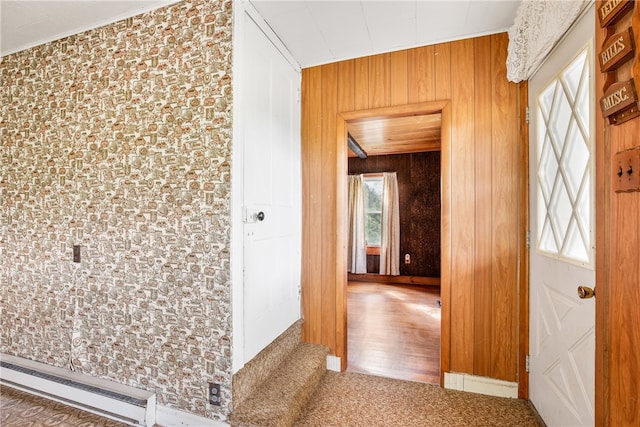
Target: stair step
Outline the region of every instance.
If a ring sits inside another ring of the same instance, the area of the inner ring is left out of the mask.
[[[233,427],[283,427],[292,425],[309,399],[326,370],[326,358],[330,350],[323,346],[301,342],[294,350],[254,392],[234,410],[227,420]]]

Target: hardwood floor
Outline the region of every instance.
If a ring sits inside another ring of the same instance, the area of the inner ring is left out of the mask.
[[[348,291],[348,364],[347,371],[371,374],[385,377],[438,384],[440,380],[440,323],[439,288],[407,285],[395,285],[367,282],[349,282]]]

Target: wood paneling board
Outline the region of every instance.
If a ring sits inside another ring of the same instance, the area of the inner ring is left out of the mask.
[[[322,122],[316,119],[322,116],[322,102],[321,67],[310,69],[308,75],[309,81],[309,113],[308,118],[310,122],[307,126],[309,133],[307,137],[309,148],[309,197],[310,201],[307,214],[310,241],[308,255],[302,259],[310,263],[309,267],[308,290],[310,297],[309,312],[304,314],[305,319],[310,323],[307,338],[311,342],[321,343],[322,313],[323,265],[317,255],[322,253],[323,246],[322,221],[322,211],[327,208],[323,205],[323,180],[325,176],[321,166],[323,157],[322,144]]]
[[[473,103],[474,95],[474,54],[474,40],[464,40],[452,43],[451,47],[452,111],[453,122],[451,139],[452,187],[451,201],[452,205],[451,218],[452,257],[451,268],[451,369],[456,372],[474,373],[474,328],[475,312],[474,308],[475,264],[474,254],[475,214],[475,194],[474,107]],[[460,100],[471,100],[464,103]]]
[[[475,198],[476,202],[475,231],[475,313],[486,312],[491,316],[476,316],[475,329],[474,358],[474,374],[481,376],[491,376],[491,351],[492,317],[493,313],[492,300],[492,244],[493,240],[492,219],[492,193],[493,185],[488,185],[492,180],[493,168],[485,166],[492,164],[492,109],[491,40],[488,36],[474,39],[475,71],[475,162]]]
[[[441,244],[441,297],[442,301],[441,320],[441,384],[444,384],[444,373],[451,370],[451,324],[451,249],[452,245],[451,238],[451,165],[451,134],[452,124],[451,103],[447,103],[442,110],[442,131],[441,172],[442,187],[441,194],[441,233],[442,237]]]
[[[355,59],[355,103],[354,110],[365,110],[369,108],[374,108],[369,106],[369,57],[364,57]]]
[[[408,84],[410,89],[408,95],[409,103],[414,103],[431,101],[435,100],[435,84],[434,61],[434,46],[432,45],[408,50]]]
[[[439,150],[440,144],[441,114],[435,113],[433,114],[402,117],[385,117],[349,123],[348,128],[349,133],[362,149],[370,156]],[[350,157],[355,157],[354,153],[349,151]]]
[[[386,107],[390,105],[390,90],[391,86],[390,75],[390,54],[386,53],[384,54],[374,55],[369,58],[369,108],[375,108]]]
[[[517,381],[518,317],[518,289],[519,283],[517,274],[518,248],[518,221],[518,194],[520,177],[519,164],[518,122],[508,118],[518,116],[517,99],[518,101],[517,85],[507,82],[505,67],[495,65],[506,63],[507,47],[507,40],[498,36],[491,36],[492,74],[492,91],[493,95],[492,114],[492,139],[493,143],[492,170],[493,213],[492,217],[493,241],[492,285],[494,289],[492,293],[492,362],[491,377],[511,381]]]
[[[499,90],[497,97],[491,94],[491,116],[485,112],[487,89],[482,82],[487,80],[485,58],[478,64],[480,76],[476,76],[476,43],[471,39],[406,51],[406,67],[407,105],[398,104],[390,115],[401,116],[414,108],[411,103],[438,98],[438,111],[442,110],[442,140],[451,142],[451,146],[442,146],[442,263],[441,267],[442,293],[442,337],[451,337],[441,344],[443,370],[476,374],[486,370],[486,343],[476,336],[476,326],[490,324],[493,337],[489,351],[492,374],[513,380],[517,367],[517,308],[518,210],[512,206],[503,213],[496,213],[508,203],[517,206],[519,194],[517,188],[519,161],[517,148],[518,126],[516,85],[496,84],[504,75],[504,59],[497,63],[497,55],[491,55],[491,91]],[[310,170],[304,173],[305,187],[310,193],[305,209],[327,209],[337,216],[340,202],[334,195],[344,191],[340,180],[327,181],[327,173],[347,174],[336,151],[329,155],[323,152],[329,142],[324,140],[324,131],[336,136],[341,122],[365,119],[374,114],[385,115],[384,110],[364,111],[373,103],[400,103],[404,95],[394,93],[404,83],[396,83],[394,75],[402,69],[402,51],[385,56],[352,59],[354,79],[347,78],[349,66],[338,65],[336,84],[353,85],[353,105],[339,100],[352,90],[340,87],[336,101],[322,101],[320,109],[317,99],[326,93],[314,82],[302,86],[312,93],[302,107],[311,110],[302,116],[311,123],[304,125],[303,142],[308,146],[309,159],[304,163]],[[324,322],[314,310],[331,294],[325,290],[319,293],[315,287],[333,288],[336,329],[340,329],[341,309],[339,302],[342,279],[335,258],[328,261],[323,257],[341,255],[340,242],[332,253],[323,246],[332,240],[340,240],[339,223],[316,212],[304,214],[310,243],[304,245],[308,275],[304,289],[311,293],[309,312],[304,314],[306,322]],[[496,240],[492,237],[491,255],[483,259],[490,264],[492,310],[480,310],[476,303],[476,282],[478,261],[475,254],[485,250],[484,246],[477,246],[475,238],[486,235],[486,218],[478,218],[481,212],[487,212],[486,200],[479,197],[487,190],[491,196],[491,235],[508,228],[508,233]],[[378,74],[369,72],[385,62],[387,89],[377,88]],[[480,156],[486,156],[484,145],[491,140],[491,163],[482,166],[492,171],[479,171]],[[339,356],[345,356],[346,349],[337,351],[341,335],[336,333],[335,342],[327,345]],[[321,326],[311,326],[305,340],[321,343],[322,335],[310,338]],[[303,79],[317,79],[319,71],[303,73]],[[500,45],[506,44],[507,34],[501,34],[494,40]],[[349,118],[331,125],[338,112]],[[510,175],[494,179],[495,169]],[[502,313],[496,317],[491,314],[498,305]],[[505,345],[503,337],[512,337],[512,343]],[[327,105],[339,104],[332,113]],[[497,351],[507,351],[509,355],[497,355]],[[335,162],[333,169],[329,165],[331,156]],[[482,341],[483,350],[474,349]],[[329,274],[321,274],[321,269],[328,269]],[[483,357],[476,365],[474,357]],[[509,201],[494,202],[498,197]],[[323,127],[320,140],[318,126]],[[323,76],[323,85],[330,81]],[[321,186],[312,180],[324,181]],[[325,242],[318,247],[316,240]],[[516,162],[506,166],[502,162]]]
[[[640,376],[640,330],[637,326],[640,319],[640,274],[639,270],[640,234],[639,229],[640,193],[616,193],[612,195],[611,203],[612,219],[611,241],[615,242],[612,246],[612,266],[610,284],[610,306],[615,308],[611,314],[611,329],[617,332],[611,335],[611,352],[612,358],[610,366],[611,396],[611,425],[636,425],[640,419],[640,409],[638,391],[638,380]],[[612,144],[615,152],[631,147],[624,142],[633,142],[638,145],[638,139],[629,137],[630,133],[618,134],[619,128],[611,131],[611,137],[618,140]],[[635,135],[640,135],[640,128],[636,128]]]
[[[336,139],[337,135],[336,126],[337,96],[337,77],[338,63],[322,65],[322,91],[321,95],[322,107],[322,184],[323,188],[322,201],[322,336],[321,343],[328,346],[335,346],[335,318],[336,305],[335,301],[336,291],[336,264],[337,250],[335,237],[337,230],[336,188],[338,179],[337,166],[338,157]],[[341,152],[339,157],[344,158],[345,153]]]
[[[347,333],[347,290],[348,276],[347,272],[348,216],[344,213],[348,212],[347,178],[346,174],[348,158],[344,154],[347,150],[347,123],[343,120],[336,120],[338,148],[337,155],[338,159],[336,172],[338,189],[343,187],[344,191],[337,191],[336,206],[337,227],[336,232],[336,241],[335,294],[335,351],[337,355],[341,355],[341,370],[346,369],[348,360]],[[348,104],[348,100],[338,97],[338,109],[342,105]]]
[[[400,51],[392,52],[390,55],[390,82],[391,86],[390,95],[390,105],[400,105],[408,103],[407,67],[408,55],[406,50]]]
[[[451,290],[451,160],[451,144],[446,142],[451,140],[452,125],[451,102],[442,110],[442,118],[441,137],[442,145],[441,156],[442,174],[441,237],[441,297],[442,301],[441,322],[441,384],[444,384],[444,373],[451,370]],[[434,49],[435,63],[434,67],[435,81],[435,97],[439,100],[451,100],[451,43],[444,43],[435,45]]]
[[[366,270],[367,272],[375,274],[380,271],[380,255],[367,255]]]
[[[626,193],[612,192],[610,201],[611,217],[611,264],[609,300],[611,321],[611,359],[609,368],[610,378],[610,425],[638,425],[640,421],[640,398],[638,394],[638,382],[640,378],[640,329],[629,325],[637,325],[640,320],[640,252],[640,192]],[[640,119],[637,118],[621,125],[608,127],[612,155],[621,151],[640,146]],[[617,80],[622,81],[631,79],[631,61],[618,70]],[[629,19],[615,26],[615,32],[623,31],[630,24]]]
[[[338,248],[339,253],[336,262],[336,338],[335,351],[337,355],[344,355],[341,359],[342,369],[346,369],[347,359],[347,289],[346,285],[340,291],[340,284],[347,282],[346,254],[347,237],[340,233],[346,233],[348,227],[347,223],[348,219],[346,215],[340,215],[340,212],[346,212],[348,204],[346,199],[347,193],[338,191],[337,194],[338,200],[337,208],[338,226],[337,234],[339,242],[342,235],[343,241],[342,248]],[[355,109],[355,60],[339,62],[338,67],[337,83],[338,87],[337,111],[351,111]],[[346,178],[342,172],[347,170],[347,147],[339,146],[337,151],[338,163],[338,168],[336,172],[338,179],[338,186],[346,186]],[[342,120],[338,120],[338,126],[336,138],[340,141],[344,139],[346,123]]]
[[[411,264],[406,265],[401,261],[401,274],[439,277],[441,269],[441,250],[440,246],[441,236],[441,157],[440,152],[431,152],[429,153],[416,153],[411,155],[409,168],[410,172],[411,192],[407,200],[410,211],[406,223],[402,226],[409,235],[416,234],[419,238],[407,238],[407,249],[400,254],[410,253],[412,257]],[[429,266],[430,271],[421,270],[422,265]],[[421,228],[427,231],[423,234],[419,233]],[[415,217],[417,221],[410,219]]]
[[[338,63],[338,74],[337,81],[338,89],[337,110],[338,112],[347,111],[351,111],[356,109],[355,97],[355,89],[356,85],[355,80],[356,76],[355,71],[355,67],[356,63],[355,60],[349,60]]]
[[[617,152],[640,145],[640,119],[636,118],[617,126],[608,125],[598,110],[596,121],[596,163],[597,167],[596,184],[596,213],[597,221],[596,282],[597,286],[596,315],[596,425],[627,426],[640,425],[640,409],[638,393],[638,382],[640,378],[640,330],[637,326],[640,321],[640,248],[640,192],[616,193],[612,187],[611,170],[612,158]],[[595,23],[596,51],[600,51],[608,35],[622,31],[629,27],[633,15],[635,31],[640,30],[640,5],[636,1],[635,10],[607,31],[601,29],[597,17]],[[607,76],[616,81],[630,80],[633,61],[630,61],[609,76],[596,72],[596,100],[604,95]],[[596,1],[596,11],[604,2]],[[637,51],[635,61],[640,61]]]
[[[375,120],[362,121],[350,124],[350,127],[359,130],[353,133],[354,136],[361,136],[371,132],[381,132],[386,130],[391,134],[413,131],[418,131],[422,129],[430,129],[438,133],[440,129],[441,114],[432,114],[426,115],[404,117],[388,118],[383,118]]]
[[[310,314],[310,301],[311,297],[310,280],[310,271],[311,263],[309,262],[311,231],[309,226],[302,226],[302,235],[301,248],[303,260],[301,267],[301,309],[303,314]],[[306,143],[301,145],[301,162],[302,184],[301,188],[302,220],[302,224],[310,224],[310,219],[311,208],[310,199],[310,172],[312,168],[310,161],[310,144]],[[301,96],[301,136],[303,140],[309,141],[310,123],[310,83],[311,79],[308,77],[310,73],[310,69],[302,69]],[[302,326],[302,333],[303,339],[310,340],[310,328],[311,322],[304,322]]]
[[[434,46],[435,64],[435,96],[437,100],[451,99],[451,47],[450,43],[443,43]]]

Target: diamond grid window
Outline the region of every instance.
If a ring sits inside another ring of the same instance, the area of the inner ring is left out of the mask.
[[[590,81],[589,50],[585,49],[538,95],[537,110],[537,243],[538,251],[547,255],[582,264],[593,265],[592,230],[593,205],[591,166],[591,109],[590,101],[592,97]]]

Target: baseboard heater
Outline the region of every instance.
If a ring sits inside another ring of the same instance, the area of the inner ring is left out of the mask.
[[[155,393],[120,384],[109,380],[102,379],[18,357],[0,354],[0,384],[66,404],[73,407],[130,425],[150,427],[154,425],[156,420],[156,398]]]

